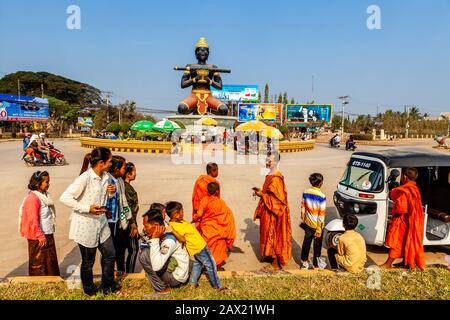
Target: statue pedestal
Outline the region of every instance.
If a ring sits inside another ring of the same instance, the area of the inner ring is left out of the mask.
[[[211,118],[217,121],[217,127],[226,128],[233,128],[238,119],[237,117],[225,116],[220,116],[214,115],[210,114],[212,115],[181,115],[171,116],[167,117],[168,120],[181,122],[185,127],[190,126],[194,126],[198,120],[202,119],[203,118]]]

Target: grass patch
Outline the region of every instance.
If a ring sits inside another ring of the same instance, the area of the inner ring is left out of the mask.
[[[210,287],[205,277],[201,278],[199,289],[191,289],[184,287],[173,290],[171,296],[159,299],[176,300],[294,300],[409,300],[450,300],[450,271],[443,269],[429,269],[425,272],[415,271],[393,271],[381,273],[381,290],[368,289],[367,282],[369,275],[364,273],[360,275],[340,274],[331,277],[321,276],[304,277],[289,275],[280,275],[260,277],[241,277],[225,279],[221,282],[230,289],[222,292],[218,292]],[[0,300],[7,300],[147,300],[159,298],[145,296],[154,293],[146,280],[123,280],[122,285],[122,290],[118,293],[105,296],[101,293],[92,298],[83,294],[82,290],[68,290],[65,283],[51,284],[8,284],[0,287]]]

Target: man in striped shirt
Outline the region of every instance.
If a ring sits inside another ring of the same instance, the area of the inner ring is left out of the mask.
[[[312,268],[309,262],[309,254],[312,242],[314,242],[313,266],[317,269],[318,265],[317,257],[318,259],[321,254],[322,236],[322,232],[324,225],[326,210],[326,196],[322,193],[320,188],[322,187],[324,178],[321,173],[313,173],[309,178],[312,188],[305,190],[302,200],[301,209],[301,221],[302,219],[301,227],[305,230],[305,235],[302,247],[301,258],[302,262],[301,269],[307,269]]]

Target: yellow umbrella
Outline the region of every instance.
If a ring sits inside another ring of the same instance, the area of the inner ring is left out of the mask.
[[[276,128],[268,126],[266,128],[265,127],[261,133],[262,136],[273,139],[281,139],[284,137],[282,133]]]
[[[209,126],[213,126],[218,125],[218,123],[215,119],[209,118],[201,118],[203,119],[199,119],[196,123],[202,125]]]
[[[264,130],[267,126],[262,122],[255,120],[254,121],[250,121],[245,123],[238,126],[235,131],[245,132],[249,132],[253,131],[260,132]]]

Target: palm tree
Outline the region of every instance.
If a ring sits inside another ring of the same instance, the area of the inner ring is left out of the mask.
[[[410,118],[414,120],[417,120],[423,116],[421,114],[419,108],[414,106],[410,108]]]

